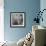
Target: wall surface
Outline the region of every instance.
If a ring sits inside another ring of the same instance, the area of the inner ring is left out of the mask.
[[[0,42],[4,41],[4,4],[3,1],[5,0],[0,0]]]
[[[35,14],[35,13],[39,11],[40,7],[40,0],[4,0],[4,36],[5,40],[10,41],[17,41],[21,38],[25,36],[28,32],[32,30],[32,24],[34,24],[33,21],[34,17],[38,16]],[[10,12],[16,12],[17,11],[21,11],[26,12],[26,24],[25,28],[11,28],[10,25]]]
[[[41,25],[46,27],[46,10],[44,10],[42,17],[43,17],[43,23],[41,20],[40,25]],[[40,3],[40,8],[42,12],[43,9],[46,9],[46,0],[41,0]]]

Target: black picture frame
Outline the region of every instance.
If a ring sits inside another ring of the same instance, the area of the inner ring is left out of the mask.
[[[10,12],[10,27],[14,28],[18,27],[16,28],[21,27],[25,27],[26,23],[25,19],[26,20],[25,14],[26,16],[26,13],[24,12]]]

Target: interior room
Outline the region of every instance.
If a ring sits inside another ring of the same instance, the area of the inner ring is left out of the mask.
[[[1,21],[0,26],[1,24],[0,29],[1,29],[0,32],[0,46],[46,46],[46,15],[45,17],[46,13],[46,5],[45,7],[46,3],[46,0],[2,0],[0,3],[0,16],[1,18],[0,23]],[[3,29],[2,30],[2,28],[3,28]]]

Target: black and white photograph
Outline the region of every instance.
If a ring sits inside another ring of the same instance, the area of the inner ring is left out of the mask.
[[[22,27],[20,26],[24,27],[25,23],[24,25],[25,21],[24,15],[25,17],[24,12],[11,12],[10,15],[10,26],[13,27]]]

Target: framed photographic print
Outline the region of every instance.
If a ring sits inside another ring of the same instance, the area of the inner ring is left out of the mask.
[[[24,27],[25,25],[25,12],[10,12],[10,27]]]

